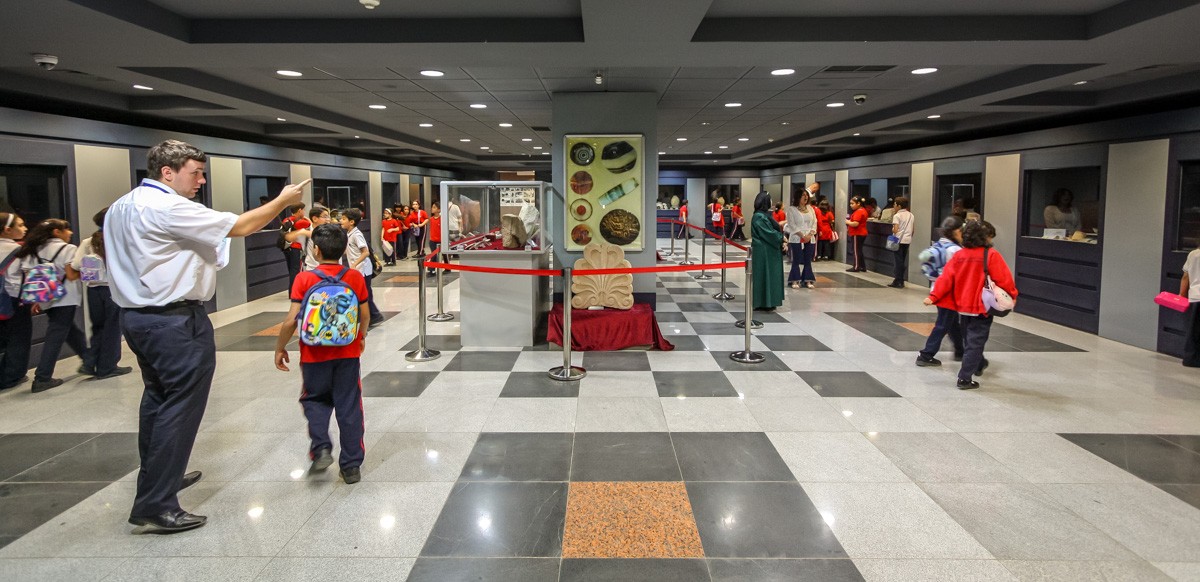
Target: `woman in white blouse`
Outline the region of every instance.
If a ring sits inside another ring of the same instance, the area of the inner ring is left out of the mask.
[[[1046,207],[1044,213],[1045,229],[1064,229],[1068,237],[1081,229],[1081,222],[1079,210],[1073,206],[1073,193],[1065,188],[1060,188],[1053,195],[1052,204]]]
[[[815,211],[810,204],[810,192],[806,189],[793,196],[793,204],[785,210],[786,222],[784,228],[788,241],[792,262],[788,280],[791,288],[798,289],[802,287],[815,288],[815,276],[812,269],[812,262],[816,249],[817,220]]]

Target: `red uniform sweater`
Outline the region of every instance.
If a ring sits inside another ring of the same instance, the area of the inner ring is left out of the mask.
[[[986,313],[981,296],[985,278],[983,267],[983,248],[965,248],[956,252],[947,264],[931,290],[929,297],[936,306],[966,314],[979,315]],[[988,262],[988,273],[996,285],[1008,293],[1015,299],[1018,293],[1008,267],[1001,254],[993,249],[989,249],[987,258]]]

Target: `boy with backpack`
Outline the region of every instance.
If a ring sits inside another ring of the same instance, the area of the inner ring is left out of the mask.
[[[323,471],[333,463],[329,425],[331,414],[336,414],[340,435],[340,476],[349,485],[361,480],[360,469],[365,453],[363,442],[364,424],[361,395],[360,358],[371,317],[367,302],[368,294],[366,281],[360,272],[342,265],[339,261],[346,249],[348,237],[344,230],[333,224],[323,224],[313,229],[311,239],[320,263],[316,269],[298,274],[290,293],[292,305],[280,329],[275,352],[275,366],[282,371],[289,371],[286,346],[299,326],[302,387],[300,402],[307,420],[310,439],[311,473]]]
[[[919,257],[923,274],[935,285],[945,266],[956,252],[962,249],[961,244],[962,238],[961,231],[963,224],[962,219],[952,215],[944,220],[941,226],[942,236],[931,246],[920,253]],[[954,360],[959,361],[963,358],[964,348],[958,313],[954,310],[939,306],[935,325],[928,338],[924,349],[920,351],[916,359],[916,365],[920,367],[940,366],[942,362],[934,357],[940,347],[944,337],[949,333],[954,349]]]

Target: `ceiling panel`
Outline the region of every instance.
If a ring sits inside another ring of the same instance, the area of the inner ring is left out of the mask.
[[[414,82],[423,89],[432,92],[484,92],[483,87],[476,80],[464,79],[451,80],[443,79],[421,79]]]
[[[544,91],[544,87],[540,79],[534,77],[532,78],[506,79],[494,79],[480,80],[479,83],[487,90],[493,92],[520,91]]]
[[[372,91],[380,91],[413,92],[425,90],[411,81],[398,78],[394,79],[380,80],[358,80],[352,81],[353,84],[365,90]]]

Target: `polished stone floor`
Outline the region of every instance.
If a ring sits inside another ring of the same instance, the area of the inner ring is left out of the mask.
[[[657,319],[676,350],[575,353],[572,362],[589,370],[584,380],[562,383],[547,379],[546,370],[563,362],[557,346],[494,349],[464,348],[459,340],[458,277],[447,278],[446,310],[456,319],[428,325],[428,345],[443,352],[437,360],[411,364],[402,355],[417,345],[415,262],[401,262],[376,289],[388,321],[371,333],[362,366],[368,449],[361,483],[347,487],[333,470],[309,476],[304,420],[296,404],[300,374],[274,371],[269,350],[287,302],[278,295],[216,314],[219,371],[190,466],[206,478],[182,494],[184,507],[211,518],[206,528],[166,537],[132,535],[125,521],[133,495],[139,381],[136,375],[96,381],[74,377],[77,359],[59,363],[66,385],[34,396],[24,387],[0,393],[0,580],[323,580],[502,581],[1063,580],[1200,580],[1200,378],[1176,360],[1014,314],[994,326],[981,390],[958,392],[950,357],[942,368],[916,368],[912,362],[933,319],[919,289],[889,290],[882,275],[843,273],[843,265],[818,263],[818,289],[787,290],[787,302],[776,313],[758,313],[750,348],[767,356],[762,365],[737,364],[727,354],[745,348],[741,276],[729,273],[730,303],[711,299],[721,284],[674,272],[657,277]]]

